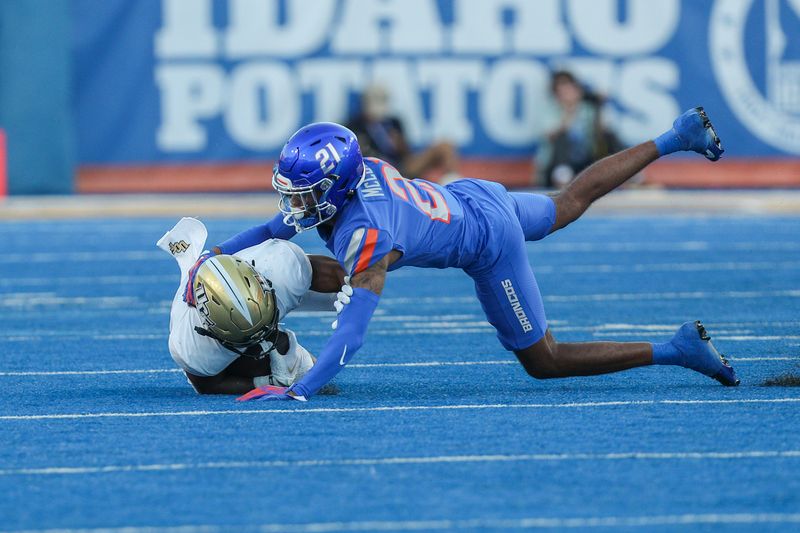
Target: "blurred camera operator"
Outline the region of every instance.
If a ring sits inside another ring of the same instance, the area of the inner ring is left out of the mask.
[[[580,84],[572,73],[563,69],[552,73],[550,85],[552,100],[544,115],[543,134],[536,157],[538,183],[545,186],[562,189],[582,170],[603,157],[622,150],[624,147],[614,132],[605,127],[602,122],[601,109],[605,101],[604,97],[589,90]]]
[[[457,173],[458,154],[454,146],[449,142],[440,140],[417,152],[412,151],[406,138],[401,120],[397,117],[390,114],[389,96],[385,88],[379,85],[371,85],[365,89],[361,97],[361,110],[347,123],[346,127],[355,133],[365,157],[376,157],[388,162],[409,178],[423,177],[430,180],[430,172],[438,170],[442,175],[440,182],[449,182],[462,177]]]

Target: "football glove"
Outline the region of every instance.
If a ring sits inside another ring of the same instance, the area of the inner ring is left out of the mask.
[[[297,396],[289,394],[289,388],[269,385],[263,385],[265,386],[258,387],[237,398],[237,401],[241,402],[255,400],[280,400],[284,401],[289,400],[306,401],[306,398],[302,396]]]
[[[334,303],[334,306],[337,313],[337,318],[331,325],[334,330],[338,328],[338,316],[342,311],[346,305],[350,303],[350,299],[353,294],[353,290],[349,283],[350,283],[350,276],[345,276],[344,280],[345,283],[337,294],[337,299]]]

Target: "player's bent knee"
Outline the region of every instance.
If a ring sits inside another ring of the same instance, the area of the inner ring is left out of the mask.
[[[529,376],[539,379],[549,379],[561,377],[562,373],[557,362],[557,344],[549,333],[535,344],[527,348],[513,351]]]
[[[547,361],[537,360],[533,360],[531,361],[523,362],[523,366],[529,376],[538,379],[551,379],[561,377],[561,375],[556,366]]]

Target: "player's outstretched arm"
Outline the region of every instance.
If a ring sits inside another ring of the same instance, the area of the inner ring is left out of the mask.
[[[338,326],[320,353],[314,366],[303,377],[300,381],[288,389],[264,387],[256,389],[238,399],[242,401],[254,399],[294,399],[304,401],[315,394],[341,370],[362,345],[369,322],[377,306],[389,265],[400,257],[400,253],[393,250],[371,266],[361,272],[354,274],[351,280],[352,293],[349,297],[349,303],[344,306],[338,317]]]
[[[351,284],[353,291],[350,301],[343,309],[338,318],[337,328],[321,352],[314,367],[296,384],[289,389],[288,394],[298,399],[306,399],[315,394],[340,371],[362,345],[369,322],[377,306],[385,281],[387,270],[390,264],[400,256],[399,252],[392,251],[370,267],[352,277]]]
[[[345,271],[338,262],[332,257],[317,255],[307,255],[312,267],[311,290],[323,293],[337,293],[345,283]]]
[[[295,227],[286,225],[283,221],[284,217],[280,212],[264,224],[255,226],[237,234],[211,249],[217,254],[234,254],[244,249],[261,243],[272,238],[276,238],[288,240],[296,235],[296,231]]]

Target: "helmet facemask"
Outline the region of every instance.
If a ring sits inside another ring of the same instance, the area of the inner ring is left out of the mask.
[[[273,186],[280,195],[278,206],[284,217],[283,222],[287,225],[294,226],[298,232],[314,228],[333,218],[337,211],[336,206],[328,201],[328,195],[339,177],[331,174],[314,184],[306,186],[294,186],[276,170],[273,176]]]
[[[221,338],[208,329],[198,326],[194,328],[198,334],[212,338],[217,341],[227,349],[242,356],[258,360],[262,359],[268,356],[269,352],[275,347],[279,330],[278,327],[278,320],[276,315],[274,324],[261,330],[258,335],[254,335],[252,341],[248,343],[233,343]]]
[[[240,355],[258,359],[265,357],[274,347],[278,334],[278,324],[279,316],[275,294],[270,282],[264,278],[249,264],[232,256],[220,255],[206,261],[198,270],[193,282],[197,308],[204,326],[194,328],[200,334],[215,339],[227,349]]]

